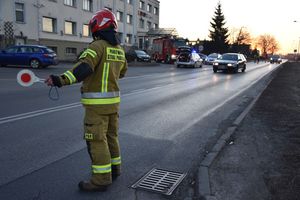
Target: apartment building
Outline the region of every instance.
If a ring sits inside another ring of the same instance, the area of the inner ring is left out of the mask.
[[[57,52],[60,60],[74,60],[76,57],[92,40],[91,34],[88,25],[89,21],[95,12],[103,7],[111,10],[116,14],[119,26],[118,31],[123,46],[127,49],[133,46],[141,49],[145,49],[149,47],[149,40],[146,33],[151,29],[159,28],[159,0],[0,0],[0,48],[15,44],[39,44],[48,46]]]

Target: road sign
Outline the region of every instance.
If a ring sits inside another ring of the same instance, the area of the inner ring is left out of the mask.
[[[41,79],[35,76],[35,74],[30,70],[25,69],[20,71],[19,72],[17,75],[17,81],[21,86],[28,87],[32,85],[33,83],[38,82],[43,82],[44,80],[45,79]]]

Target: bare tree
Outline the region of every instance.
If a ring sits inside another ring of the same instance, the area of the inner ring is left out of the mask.
[[[239,45],[244,44],[250,44],[252,42],[252,38],[246,27],[243,27],[239,28],[232,28],[230,32],[230,40],[231,44],[235,44]]]
[[[279,44],[275,38],[274,36],[268,34],[264,34],[259,36],[256,43],[257,47],[261,49],[263,55],[266,56],[269,54],[273,54],[277,52],[279,49]]]

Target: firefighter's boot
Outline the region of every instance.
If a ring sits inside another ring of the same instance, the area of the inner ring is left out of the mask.
[[[80,190],[82,191],[89,192],[102,192],[106,191],[108,186],[106,185],[96,185],[94,184],[90,181],[80,181],[78,185]]]

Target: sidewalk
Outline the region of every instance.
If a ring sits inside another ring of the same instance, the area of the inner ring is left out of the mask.
[[[250,111],[243,121],[237,128],[231,138],[209,168],[209,173],[210,187],[212,199],[223,200],[300,200],[300,63],[288,63],[282,67]]]

